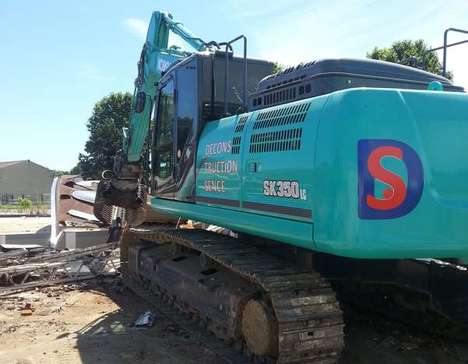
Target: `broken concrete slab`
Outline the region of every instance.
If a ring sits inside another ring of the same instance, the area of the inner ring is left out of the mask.
[[[32,249],[41,248],[42,246],[43,245],[35,244],[11,244],[3,243],[5,244],[0,244],[0,246],[3,250],[7,251],[9,250],[28,249]]]
[[[49,242],[50,235],[46,232],[42,233],[30,233],[8,234],[0,235],[0,244],[24,245],[38,245],[42,247],[47,247],[50,245]]]
[[[98,228],[85,230],[82,228],[64,228],[59,234],[53,247],[56,249],[80,249],[98,245],[102,244],[107,242],[109,235],[109,230],[106,228]]]

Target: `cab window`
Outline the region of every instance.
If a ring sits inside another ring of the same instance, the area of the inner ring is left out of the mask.
[[[159,116],[157,119],[156,146],[155,144],[157,157],[156,164],[157,176],[162,179],[166,179],[172,175],[173,165],[173,122],[175,114],[174,83],[172,79],[160,90],[158,112]]]
[[[196,70],[193,62],[190,62],[179,70],[177,73],[177,86],[178,92],[177,103],[178,101],[177,110],[177,162],[179,162],[183,155],[191,152],[188,150],[193,134],[193,129],[197,111],[197,105],[196,100],[197,96],[196,91]]]

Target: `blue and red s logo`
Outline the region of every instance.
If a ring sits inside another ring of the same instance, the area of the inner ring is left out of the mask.
[[[358,214],[361,219],[390,219],[404,216],[414,209],[421,198],[424,182],[423,170],[421,161],[415,150],[405,143],[388,139],[364,139],[358,141]],[[395,173],[382,165],[382,159],[391,158],[401,161],[406,169],[406,182],[403,175]],[[376,197],[376,181],[386,185],[381,197]]]

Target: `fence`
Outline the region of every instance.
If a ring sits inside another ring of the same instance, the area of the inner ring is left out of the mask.
[[[50,193],[39,193],[29,194],[7,193],[0,193],[0,205],[19,205],[19,198],[25,198],[31,200],[33,204],[37,205],[41,205],[50,204]]]

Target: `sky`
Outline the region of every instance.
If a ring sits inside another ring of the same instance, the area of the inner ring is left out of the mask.
[[[387,47],[395,41],[405,39],[423,39],[432,47],[443,45],[443,30],[449,27],[468,29],[468,0],[279,0],[266,2],[257,0],[191,1],[156,1],[82,0],[78,1],[48,0],[0,0],[0,161],[28,159],[52,169],[68,170],[76,165],[78,154],[83,151],[88,135],[86,124],[96,101],[112,92],[133,91],[133,82],[137,71],[136,66],[145,37],[147,24],[154,9],[169,12],[195,34],[206,41],[213,40],[220,41],[229,40],[240,34],[248,36],[248,56],[291,65],[320,58],[339,57],[363,58],[374,46]],[[468,89],[468,44],[448,50],[448,67],[455,75],[454,81]],[[453,42],[468,38],[452,33],[448,41]]]

